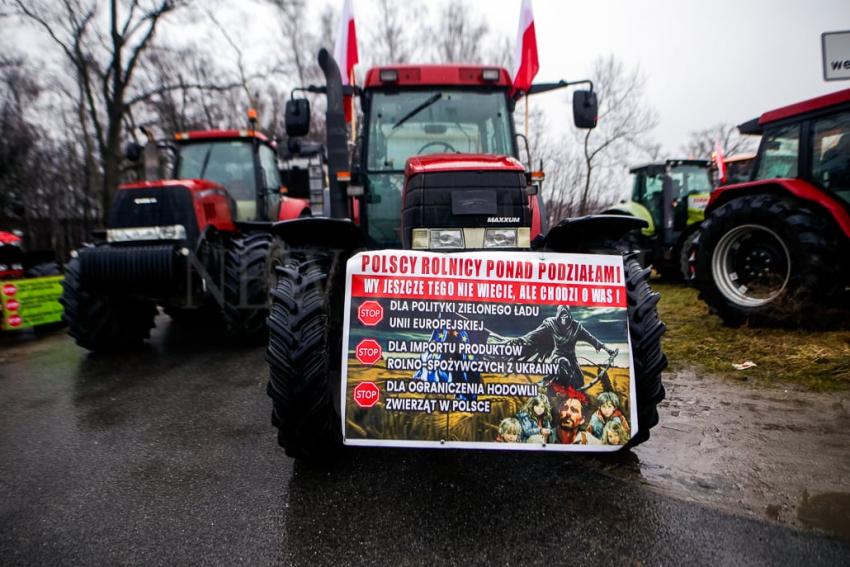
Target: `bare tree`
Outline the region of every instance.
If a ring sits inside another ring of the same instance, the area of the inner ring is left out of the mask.
[[[489,28],[484,19],[477,16],[472,10],[467,3],[462,0],[450,0],[444,7],[440,14],[436,27],[427,32],[434,50],[435,60],[443,62],[468,63],[483,63],[483,53],[482,48],[485,39],[489,33]]]
[[[18,0],[14,0],[18,13],[44,30],[71,65],[83,92],[88,120],[92,125],[103,172],[101,202],[103,212],[108,211],[112,194],[119,182],[122,156],[120,149],[125,117],[129,107],[151,97],[154,93],[132,93],[131,87],[136,70],[145,52],[152,42],[157,26],[163,17],[180,5],[175,0],[133,0],[126,5],[126,15],[122,16],[118,0],[110,0],[106,19],[97,3],[80,0],[62,0],[60,5]],[[105,29],[101,29],[100,22],[109,22]]]
[[[621,62],[612,56],[597,59],[590,74],[599,103],[598,125],[595,129],[575,132],[554,140],[542,135],[536,142],[539,148],[536,153],[544,159],[547,179],[544,185],[544,199],[547,203],[550,223],[556,223],[564,218],[586,214],[603,209],[615,201],[625,181],[626,166],[637,155],[650,155],[659,151],[661,147],[652,140],[651,131],[656,127],[658,120],[655,112],[645,99],[643,77],[638,69],[627,70]],[[532,130],[539,128],[532,119]]]
[[[648,135],[658,124],[657,114],[645,99],[644,90],[645,80],[639,69],[627,70],[621,61],[611,55],[596,60],[591,75],[599,103],[598,124],[596,128],[585,131],[582,136],[584,178],[579,205],[579,214],[591,212],[592,192],[599,196],[607,189],[604,184],[611,181],[613,169],[622,169],[628,162],[629,157],[636,148],[644,150],[652,143]]]
[[[419,46],[427,44],[410,32],[413,29],[418,29],[411,26],[411,22],[420,20],[425,17],[425,9],[408,3],[402,3],[391,0],[378,0],[378,17],[372,34],[368,36],[369,44],[368,51],[372,65],[404,64],[409,63],[422,54]]]
[[[730,124],[720,123],[708,128],[691,132],[687,141],[681,148],[682,153],[688,157],[708,159],[715,149],[715,144],[719,142],[725,155],[729,156],[737,154],[754,152],[757,139],[751,136],[742,136],[738,131],[737,127]]]

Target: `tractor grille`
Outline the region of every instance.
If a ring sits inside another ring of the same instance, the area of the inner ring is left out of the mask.
[[[152,294],[159,293],[170,293],[177,287],[184,264],[175,247],[171,245],[141,246],[123,246],[104,245],[80,250],[79,255],[82,287],[88,290],[95,290],[117,294],[141,292]]]
[[[411,177],[406,185],[402,215],[402,231],[404,247],[409,249],[411,230],[415,228],[459,228],[476,227],[483,228],[530,227],[531,215],[528,205],[528,198],[524,190],[526,183],[524,173],[513,171],[460,171],[452,172],[424,173]]]

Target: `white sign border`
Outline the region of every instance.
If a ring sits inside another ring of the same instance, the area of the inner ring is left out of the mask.
[[[348,269],[348,264],[363,254],[389,253],[393,254],[413,252],[408,250],[363,251],[349,258],[346,264],[346,281],[341,360],[340,389],[340,422],[343,444],[350,446],[439,449],[513,450],[528,451],[550,451],[576,453],[606,453],[624,450],[625,445],[592,445],[547,443],[543,444],[513,443],[501,443],[493,441],[440,441],[377,439],[347,439],[346,434],[346,419],[348,398],[348,372],[349,332],[351,320],[351,293],[354,271]],[[634,372],[633,350],[627,313],[626,322],[627,330],[626,334],[629,347],[629,371],[630,419],[632,427],[632,438],[640,431],[637,408],[636,382]],[[586,258],[588,256],[605,256],[603,255],[564,253],[530,252],[539,260],[544,261],[554,257]],[[441,253],[416,251],[417,254],[441,255]],[[481,252],[469,252],[456,255],[476,255]],[[623,264],[623,273],[625,277],[625,260],[621,257]]]

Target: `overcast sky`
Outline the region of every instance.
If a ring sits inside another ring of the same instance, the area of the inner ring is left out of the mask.
[[[719,0],[703,1],[681,0],[533,0],[533,5],[541,68],[537,81],[584,78],[596,57],[613,53],[630,66],[640,66],[647,79],[647,100],[658,110],[661,121],[655,135],[668,153],[676,153],[690,132],[722,122],[739,124],[767,110],[810,97],[850,87],[850,81],[825,82],[822,77],[820,37],[824,31],[850,30],[850,0]],[[471,5],[495,32],[515,38],[521,0],[471,0]],[[567,98],[559,92],[538,97],[552,123],[561,119],[565,129],[572,126]],[[365,37],[375,16],[376,0],[354,0],[358,34]],[[308,4],[315,22],[324,4],[342,9],[343,0],[314,0]],[[442,1],[423,2],[431,16],[438,14]],[[268,23],[257,22],[258,31],[271,29]],[[361,78],[366,69],[358,69]]]
[[[658,111],[661,121],[654,135],[669,155],[676,154],[690,132],[722,122],[739,124],[777,106],[850,87],[850,81],[823,81],[820,36],[825,31],[850,30],[850,0],[533,0],[533,6],[541,67],[537,81],[584,79],[595,58],[613,53],[629,66],[639,66],[647,78],[647,99]],[[236,39],[249,46],[247,51],[260,61],[280,45],[276,14],[260,0],[248,3],[220,0],[210,3]],[[521,0],[469,0],[470,5],[495,33],[515,39]],[[568,98],[561,92],[536,96],[533,103],[543,107],[553,127],[562,131],[572,127]],[[354,0],[359,37],[366,37],[377,15],[377,0]],[[218,33],[208,25],[191,30],[190,22],[177,20],[163,27],[159,35],[191,37],[199,34],[213,36]],[[327,4],[340,12],[344,0],[311,0],[307,3],[313,30],[318,33],[318,16]],[[400,0],[424,5],[430,18],[437,17],[444,0]],[[46,42],[28,31],[18,41],[37,50]],[[366,68],[358,68],[358,77],[364,77]],[[222,59],[233,55],[223,48]]]

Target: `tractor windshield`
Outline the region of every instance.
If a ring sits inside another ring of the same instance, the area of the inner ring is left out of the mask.
[[[674,199],[680,199],[694,193],[710,193],[712,189],[712,184],[709,170],[707,167],[698,165],[681,165],[673,167],[670,175],[672,179],[674,188],[673,195]]]
[[[182,179],[205,179],[219,183],[224,186],[236,201],[254,202],[256,196],[255,169],[254,165],[252,143],[244,140],[218,140],[188,143],[180,146],[176,177]]]
[[[366,153],[363,157],[365,178],[370,194],[368,209],[369,234],[381,246],[397,246],[400,242],[399,230],[401,209],[401,195],[405,163],[410,156],[438,153],[482,153],[515,156],[511,120],[505,91],[429,89],[412,91],[376,92],[372,94],[368,116]]]

